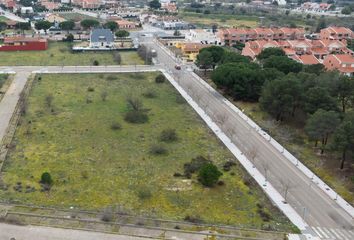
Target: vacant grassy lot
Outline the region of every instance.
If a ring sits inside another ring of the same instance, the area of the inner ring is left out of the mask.
[[[66,65],[93,65],[93,63],[96,59],[100,65],[115,65],[117,64],[114,60],[112,52],[91,52],[71,53],[71,46],[69,43],[59,42],[50,42],[48,50],[44,51],[33,51],[11,52],[1,52],[0,62],[0,66],[30,65],[34,66],[45,65],[43,66]],[[122,60],[122,64],[126,65],[143,64],[143,60],[141,59],[135,51],[124,51],[120,52]]]
[[[289,230],[292,226],[279,211],[273,207],[263,193],[238,165],[234,166],[220,178],[225,184],[211,188],[205,188],[200,185],[194,174],[191,180],[181,177],[174,177],[174,173],[183,173],[183,165],[200,155],[210,158],[221,169],[226,161],[235,161],[234,157],[217,139],[204,123],[169,83],[156,84],[154,80],[156,73],[149,74],[89,75],[42,75],[42,79],[35,82],[29,98],[27,114],[22,117],[4,168],[4,181],[7,186],[7,190],[0,191],[0,198],[39,205],[66,207],[71,206],[88,209],[102,209],[107,206],[120,206],[120,211],[141,215],[142,214],[165,218],[181,220],[188,216],[212,223],[234,224],[251,227],[270,227],[276,229]],[[144,108],[148,110],[149,122],[142,124],[133,124],[123,121],[127,109],[126,97],[132,94],[142,99]],[[54,181],[52,188],[49,192],[41,192],[39,182],[41,174],[46,171],[50,172]],[[179,139],[175,142],[164,143],[159,140],[161,131],[168,128],[175,129]],[[150,152],[151,145],[164,146],[168,152],[162,155],[155,155]],[[112,130],[111,125],[116,122],[121,124],[121,130]],[[264,222],[260,215],[271,216],[270,222]],[[48,107],[47,95],[53,97],[52,105]],[[143,97],[147,92],[153,92],[154,98]],[[101,100],[103,91],[107,93],[106,101]],[[18,185],[22,186],[22,191],[18,191]]]
[[[219,26],[228,27],[248,27],[252,28],[258,26],[259,22],[257,17],[243,16],[226,15],[218,14],[208,14],[198,13],[186,12],[182,12],[180,15],[181,18],[186,21],[195,24],[199,26],[206,26],[210,27],[215,24]]]
[[[67,20],[71,20],[77,22],[79,22],[85,19],[93,19],[98,20],[97,18],[86,15],[85,15],[78,13],[74,13],[70,12],[72,13],[60,13],[59,16],[65,18]]]

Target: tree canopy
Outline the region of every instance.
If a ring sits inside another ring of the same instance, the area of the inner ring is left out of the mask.
[[[109,29],[113,32],[114,32],[118,29],[118,25],[117,22],[113,21],[109,21],[105,23],[104,26],[105,28]]]
[[[159,0],[153,0],[149,2],[149,7],[152,9],[160,9],[161,8],[161,4]]]
[[[325,145],[327,145],[328,138],[336,129],[340,122],[339,115],[337,112],[331,111],[327,111],[322,109],[318,109],[314,114],[310,116],[306,123],[305,130],[306,134],[308,135],[310,139],[315,141],[315,146],[317,146],[317,141],[322,140],[321,154],[322,153],[323,153]]]
[[[302,69],[302,64],[297,62],[296,61],[291,59],[286,56],[270,56],[264,60],[263,67],[266,68],[274,68],[286,74],[291,73],[289,72],[297,73],[301,71]]]
[[[70,20],[68,21],[64,21],[60,23],[59,22],[59,26],[61,29],[66,31],[73,30],[75,26],[75,22]]]
[[[272,56],[285,56],[285,52],[280,48],[272,47],[268,48],[263,49],[261,53],[257,55],[257,59],[259,60],[263,60],[268,58]]]
[[[282,120],[288,115],[293,115],[295,110],[300,104],[303,97],[303,93],[300,82],[293,75],[289,75],[282,78],[279,78],[275,80],[266,82],[263,88],[261,96],[259,100],[261,108],[269,113],[275,117],[277,121]]]
[[[85,19],[81,21],[80,24],[84,29],[89,29],[94,27],[98,27],[100,23],[96,20],[92,19]]]
[[[247,63],[231,63],[223,64],[214,70],[211,77],[214,83],[219,87],[223,89],[233,97],[234,99],[250,101],[257,101],[261,92],[262,87],[265,80],[263,72],[257,64],[251,63],[245,64]]]
[[[47,31],[52,25],[52,23],[48,21],[39,21],[35,23],[35,28],[38,30],[42,30]]]
[[[211,187],[215,185],[218,181],[222,174],[214,164],[210,163],[206,163],[199,169],[198,178],[198,179],[203,185],[207,187]]]
[[[225,51],[222,47],[216,46],[213,46],[209,47],[201,49],[199,54],[203,53],[203,52],[207,51],[211,53],[213,59],[213,63],[212,64],[214,68],[219,62],[220,62],[224,55]]]
[[[121,38],[127,37],[131,34],[127,31],[125,30],[119,30],[115,33],[116,37]]]

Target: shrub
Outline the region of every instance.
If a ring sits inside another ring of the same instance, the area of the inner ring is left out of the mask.
[[[94,60],[93,63],[94,66],[98,66],[99,64],[98,60]]]
[[[147,90],[147,91],[143,93],[143,96],[147,98],[155,98],[157,95],[155,91],[151,89]]]
[[[110,75],[106,77],[106,80],[110,81],[117,80],[117,77],[114,75]]]
[[[186,217],[185,215],[184,221],[187,221],[193,223],[201,223],[203,222],[200,218],[199,216],[193,216],[187,215]]]
[[[108,92],[107,91],[103,91],[101,94],[101,97],[102,101],[106,101],[108,94]]]
[[[152,197],[152,195],[151,191],[147,188],[143,188],[138,191],[138,196],[140,200],[143,200],[148,199]]]
[[[116,122],[115,122],[111,124],[111,129],[114,130],[120,130],[122,127],[120,123]]]
[[[114,217],[112,208],[108,207],[109,208],[104,209],[103,214],[102,212],[101,220],[105,222],[110,222],[112,221]]]
[[[222,174],[215,165],[211,163],[206,163],[208,164],[205,164],[200,168],[198,176],[198,180],[205,186],[207,187],[211,187],[215,185],[218,181],[220,177]]]
[[[230,171],[232,166],[235,166],[237,164],[235,162],[231,161],[227,161],[223,166],[223,170],[226,171]]]
[[[160,136],[160,140],[166,142],[172,142],[177,140],[177,134],[175,130],[176,129],[166,129],[162,131]]]
[[[41,178],[40,183],[50,185],[52,185],[53,181],[51,176],[50,173],[46,172],[44,172],[41,176]]]
[[[155,82],[158,83],[164,83],[166,79],[164,75],[163,74],[159,74],[155,79]]]
[[[87,90],[89,92],[94,92],[96,90],[92,87],[88,87]]]
[[[133,110],[128,112],[125,115],[125,121],[129,122],[130,123],[140,124],[145,123],[148,121],[148,116],[145,112]]]
[[[186,177],[190,178],[192,174],[196,172],[204,165],[211,162],[202,156],[197,156],[196,158],[192,159],[190,163],[185,163],[184,166],[184,173]]]
[[[151,145],[150,152],[151,153],[156,155],[160,155],[167,154],[167,150],[164,146],[158,145],[153,145],[152,147]]]

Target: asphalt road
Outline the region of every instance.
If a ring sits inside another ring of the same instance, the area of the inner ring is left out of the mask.
[[[320,189],[314,184],[300,171],[292,164],[277,150],[246,123],[242,118],[223,102],[223,97],[214,91],[211,91],[198,81],[191,72],[188,66],[182,65],[182,70],[175,70],[176,61],[169,55],[156,43],[152,43],[151,39],[145,39],[147,45],[155,49],[158,55],[158,62],[163,64],[175,78],[179,83],[210,116],[244,153],[249,155],[250,161],[255,156],[253,163],[263,174],[267,176],[268,181],[281,193],[285,192],[284,185],[290,186],[288,189],[287,200],[304,220],[311,226],[338,229],[344,228],[349,229],[354,229],[354,222],[350,215],[341,208]]]

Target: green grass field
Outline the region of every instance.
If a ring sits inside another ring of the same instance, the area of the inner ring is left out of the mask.
[[[183,165],[199,155],[207,156],[221,169],[226,161],[235,160],[231,154],[209,129],[194,111],[181,97],[169,83],[157,84],[153,81],[157,73],[125,74],[109,75],[97,74],[43,75],[40,80],[35,81],[29,97],[27,114],[22,117],[13,141],[14,148],[10,150],[4,166],[3,180],[7,186],[7,190],[0,191],[0,199],[16,201],[29,204],[63,207],[73,206],[78,208],[100,210],[107,206],[119,206],[129,213],[181,220],[188,216],[210,223],[232,224],[258,228],[268,226],[272,229],[291,231],[293,227],[280,212],[272,206],[264,194],[239,165],[233,166],[229,172],[224,171],[221,180],[226,184],[212,188],[203,188],[194,175],[191,180],[180,177],[174,177],[174,173],[183,173]],[[123,121],[127,108],[126,97],[131,94],[142,99],[144,106],[148,110],[149,122],[144,124],[133,124]],[[54,181],[52,189],[48,192],[41,192],[39,182],[41,174],[46,171],[50,172]],[[176,142],[162,143],[159,139],[161,131],[168,128],[174,128],[179,138]],[[155,155],[150,152],[150,147],[155,144],[165,146],[168,152],[164,155]],[[264,211],[271,216],[271,220],[265,223],[261,218],[259,209],[262,204]],[[123,127],[119,130],[111,130],[111,124],[117,121]],[[45,100],[48,95],[53,95],[52,107],[48,107]],[[143,96],[147,91],[156,93],[156,98],[147,98]],[[101,95],[105,90],[108,94],[106,102],[101,99]],[[21,183],[23,191],[19,192],[13,188]],[[36,191],[26,193],[33,186]]]
[[[195,24],[202,27],[210,27],[215,24],[219,26],[226,27],[247,27],[251,28],[256,27],[259,25],[259,21],[257,17],[245,16],[224,15],[220,14],[208,14],[188,12],[181,12],[179,15],[182,19],[193,24]]]
[[[90,52],[72,53],[71,48],[69,43],[59,42],[49,42],[49,48],[45,51],[35,51],[1,52],[0,62],[0,66],[10,66],[27,65],[38,66],[42,65],[45,66],[80,65],[93,65],[93,61],[96,60],[98,61],[100,65],[115,65],[117,64],[114,60],[112,52]],[[125,65],[144,64],[143,60],[141,59],[135,51],[121,51],[122,64]]]

